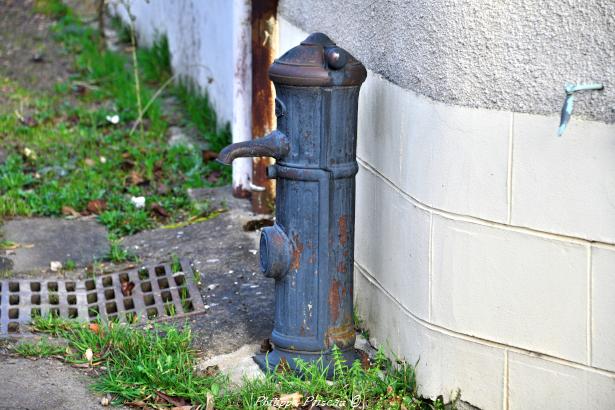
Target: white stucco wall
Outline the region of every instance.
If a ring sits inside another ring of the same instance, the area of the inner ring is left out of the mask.
[[[189,1],[183,0],[132,0],[130,4],[131,10],[136,17],[136,25],[140,41],[149,45],[159,34],[167,34],[174,72],[193,80],[207,92],[220,120],[225,124],[233,119],[233,69],[234,65],[233,54],[233,2],[228,0]],[[116,0],[115,5],[120,13],[123,7]]]
[[[356,203],[355,300],[375,344],[382,345],[417,365],[420,392],[426,396],[447,395],[459,387],[463,400],[484,409],[606,409],[615,406],[615,170],[615,126],[574,117],[562,139],[555,136],[559,117],[456,106],[434,101],[392,83],[370,71],[360,94],[359,109],[357,199]],[[297,45],[308,34],[282,17],[280,21],[280,52]]]

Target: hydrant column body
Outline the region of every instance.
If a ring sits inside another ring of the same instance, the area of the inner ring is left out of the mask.
[[[342,350],[353,349],[355,337],[352,313],[354,223],[355,177],[358,167],[355,159],[357,106],[359,87],[297,87],[276,85],[277,97],[285,104],[287,111],[278,121],[278,129],[289,137],[290,153],[271,170],[276,179],[276,223],[286,234],[292,247],[290,266],[286,275],[276,281],[275,294],[275,322],[271,340],[276,350],[283,350],[286,357],[294,351],[302,352],[299,356],[307,360],[310,353],[319,356],[336,345]]]
[[[338,346],[347,360],[354,360],[353,285],[355,192],[357,120],[359,90],[367,75],[363,65],[321,33],[315,33],[273,63],[268,73],[276,88],[276,114],[278,118],[278,129],[265,138],[232,145],[221,152],[222,161],[228,163],[235,157],[264,155],[276,158],[276,164],[268,167],[268,178],[276,178],[276,224],[262,231],[260,250],[261,267],[265,275],[275,278],[275,309],[274,328],[271,339],[274,351],[256,359],[262,367],[272,368],[284,360],[291,368],[295,368],[295,357],[310,361],[323,357],[323,365],[329,365],[333,346]]]

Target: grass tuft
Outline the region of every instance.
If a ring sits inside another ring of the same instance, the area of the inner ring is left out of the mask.
[[[48,357],[55,356],[62,356],[65,352],[65,347],[54,344],[45,339],[42,339],[35,343],[29,342],[22,342],[18,344],[14,347],[14,351],[18,354],[25,357],[38,358]]]
[[[35,318],[33,324],[34,330],[66,339],[69,346],[64,350],[43,346],[21,345],[16,352],[25,356],[62,355],[66,362],[98,368],[104,366],[107,370],[101,373],[92,386],[95,391],[113,395],[115,404],[127,404],[141,402],[149,406],[160,405],[160,397],[168,396],[191,405],[214,405],[216,409],[268,409],[273,399],[279,403],[295,401],[310,408],[317,405],[340,408],[387,409],[444,409],[443,400],[432,401],[418,397],[414,367],[400,360],[393,362],[386,357],[383,351],[378,351],[373,364],[366,366],[357,361],[349,366],[344,362],[341,352],[334,346],[334,376],[332,380],[326,380],[327,369],[322,367],[322,362],[308,363],[300,360],[296,362],[300,374],[279,368],[259,379],[245,379],[241,387],[232,385],[226,375],[214,372],[199,373],[194,370],[197,363],[197,352],[191,348],[191,332],[187,326],[178,329],[168,325],[149,325],[146,330],[122,324],[97,322],[90,324],[48,316]]]
[[[55,18],[61,18],[71,13],[70,8],[64,4],[61,0],[35,0],[34,5],[34,11],[38,13],[44,14],[50,17]]]

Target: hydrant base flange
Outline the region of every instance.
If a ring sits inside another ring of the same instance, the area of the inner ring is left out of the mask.
[[[262,353],[256,354],[253,358],[256,363],[265,373],[270,372],[274,372],[282,360],[288,364],[288,368],[298,373],[301,373],[296,364],[296,359],[300,359],[308,363],[322,363],[322,369],[327,368],[327,379],[333,378],[334,372],[334,363],[332,351],[324,352],[304,352],[279,349],[275,348],[269,353]],[[340,350],[346,366],[351,366],[355,360],[360,360],[360,357],[356,349],[354,347],[344,350]]]

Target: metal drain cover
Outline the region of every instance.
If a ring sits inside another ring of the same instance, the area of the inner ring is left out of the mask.
[[[204,311],[204,305],[199,291],[193,279],[194,275],[191,265],[181,260],[181,269],[174,273],[171,264],[159,264],[119,273],[107,274],[92,278],[78,280],[62,279],[13,279],[0,281],[0,337],[27,332],[27,327],[33,316],[53,314],[60,317],[92,321],[98,319],[132,323],[169,318],[175,318]]]

